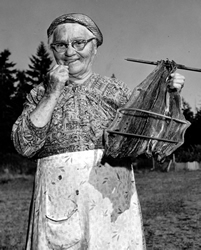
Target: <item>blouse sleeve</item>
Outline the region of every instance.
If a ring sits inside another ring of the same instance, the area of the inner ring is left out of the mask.
[[[45,142],[46,138],[46,136],[49,126],[50,123],[46,124],[45,126],[40,128],[35,126],[34,125],[31,121],[29,116],[31,112],[35,109],[37,105],[43,96],[44,92],[44,87],[42,86],[38,86],[30,92],[27,97],[22,114],[20,115],[14,124],[12,129],[11,138],[13,141],[14,146],[17,151],[22,155],[27,157],[31,157],[35,155],[43,146]]]

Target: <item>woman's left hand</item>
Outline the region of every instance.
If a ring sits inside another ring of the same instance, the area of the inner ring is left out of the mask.
[[[169,88],[169,91],[177,91],[179,94],[184,86],[185,78],[184,76],[180,74],[175,72],[176,73],[172,73],[170,76],[169,81],[168,79],[169,85],[168,84]]]

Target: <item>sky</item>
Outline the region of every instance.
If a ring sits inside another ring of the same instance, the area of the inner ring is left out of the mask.
[[[16,63],[16,68],[22,70],[26,70],[30,61],[30,57],[36,54],[37,48],[41,41],[47,44],[46,31],[52,21],[57,17],[66,13],[83,13],[88,15],[96,22],[103,34],[104,41],[102,46],[100,46],[95,60],[93,69],[95,72],[105,76],[110,76],[114,73],[117,78],[123,81],[132,89],[138,85],[153,70],[155,66],[128,62],[124,58],[133,58],[154,61],[170,59],[179,64],[183,64],[190,67],[201,68],[201,0],[0,0],[0,53],[5,49],[9,49],[11,53],[10,60]],[[194,110],[201,107],[201,73],[181,70],[177,72],[185,76],[185,86],[181,94]]]

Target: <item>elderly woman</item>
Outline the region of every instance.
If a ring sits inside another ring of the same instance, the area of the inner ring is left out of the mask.
[[[57,63],[48,74],[48,83],[37,86],[29,94],[22,113],[13,126],[12,136],[15,147],[19,153],[25,156],[38,158],[37,170],[35,178],[34,193],[32,202],[26,248],[36,250],[63,249],[82,250],[86,249],[93,250],[139,250],[146,249],[144,240],[141,213],[135,185],[134,175],[129,160],[113,162],[103,159],[104,147],[103,132],[115,117],[116,110],[127,102],[132,92],[119,80],[101,76],[92,72],[92,64],[98,48],[103,42],[102,34],[97,25],[87,15],[70,13],[63,15],[55,19],[47,30],[48,42]],[[176,73],[172,75],[173,86],[180,90],[184,82],[184,77]]]

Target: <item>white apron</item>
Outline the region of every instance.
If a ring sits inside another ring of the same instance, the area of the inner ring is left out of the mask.
[[[112,166],[107,163],[100,163],[103,154],[103,150],[99,149],[93,150],[61,154],[48,157],[38,160],[37,170],[35,180],[34,194],[32,202],[31,213],[26,248],[26,250],[57,250],[61,249],[80,250],[142,250],[146,249],[145,245],[141,214],[135,183],[133,170],[128,166],[119,165]]]

